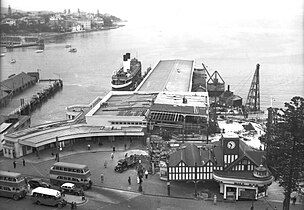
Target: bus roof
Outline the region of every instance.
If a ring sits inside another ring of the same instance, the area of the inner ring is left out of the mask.
[[[21,176],[21,173],[12,172],[6,171],[4,171],[0,170],[0,176],[14,177],[18,177]]]
[[[55,166],[65,167],[79,169],[83,169],[87,167],[86,165],[77,164],[73,163],[62,162],[58,162],[53,165]]]
[[[49,195],[57,197],[60,197],[61,195],[61,193],[57,190],[48,188],[38,187],[32,190],[32,194],[34,193],[38,193],[42,194]]]

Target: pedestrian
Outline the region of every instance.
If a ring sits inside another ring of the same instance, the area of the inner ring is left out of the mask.
[[[107,168],[107,161],[105,159],[104,164],[104,168]]]
[[[114,153],[112,151],[111,156],[112,161],[114,157]]]
[[[129,175],[128,180],[129,185],[131,185],[131,179]]]
[[[23,166],[25,166],[25,160],[23,158]]]
[[[148,172],[149,171],[145,170],[145,177],[147,180],[148,176]]]
[[[13,161],[13,167],[16,168],[16,161]]]
[[[127,152],[125,155],[125,158],[127,158],[128,154]]]
[[[296,199],[296,196],[293,196],[292,199],[292,205],[295,205],[296,201],[297,197]]]
[[[113,152],[115,152],[115,146],[113,146]]]

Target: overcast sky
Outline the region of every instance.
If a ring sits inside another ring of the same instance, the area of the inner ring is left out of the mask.
[[[221,21],[250,20],[262,19],[269,20],[275,20],[278,22],[293,22],[294,20],[303,18],[303,0],[229,0],[144,0],[2,0],[2,6],[6,7],[9,5],[14,9],[18,9],[28,11],[39,10],[62,11],[69,8],[73,13],[78,8],[83,11],[96,13],[97,9],[102,13],[108,13],[130,21],[137,20],[143,22],[147,21],[151,22],[162,19],[162,20],[171,21],[193,22],[197,20],[216,22]]]

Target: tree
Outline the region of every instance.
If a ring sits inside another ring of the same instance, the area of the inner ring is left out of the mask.
[[[284,189],[285,198],[283,204],[283,210],[289,210],[290,199],[290,195],[292,191],[297,189],[300,178],[304,178],[302,174],[304,170],[304,98],[296,96],[291,99],[291,102],[285,104],[285,108],[280,110],[277,114],[280,120],[275,123],[267,123],[266,135],[260,140],[265,143],[266,148],[267,164],[272,171],[276,179]]]

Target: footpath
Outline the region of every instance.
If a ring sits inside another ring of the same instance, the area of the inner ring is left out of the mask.
[[[90,142],[87,144],[78,144],[68,148],[65,148],[59,153],[60,161],[73,163],[86,164],[91,171],[91,179],[93,182],[93,188],[108,188],[119,191],[134,192],[139,193],[137,181],[137,173],[135,169],[130,169],[122,173],[115,173],[114,168],[118,160],[124,158],[125,154],[143,153],[147,149],[136,141],[131,143],[126,141],[125,143],[111,142],[105,143],[101,146],[94,142]],[[226,203],[219,192],[218,186],[213,182],[209,182],[199,183],[197,187],[200,195],[197,199],[194,195],[194,183],[178,182],[171,182],[170,189],[170,198],[175,200],[175,198],[200,201],[209,205],[213,205],[213,199],[215,194],[217,198],[218,207],[223,206],[235,206],[235,209],[250,208],[252,202],[246,201],[238,201],[234,203]],[[49,171],[50,167],[55,163],[55,157],[51,154],[56,152],[50,149],[39,152],[39,157],[34,154],[31,154],[15,160],[17,164],[15,169],[13,166],[13,160],[2,157],[0,159],[0,169],[10,171],[19,172],[29,177],[39,177],[48,182]],[[143,180],[142,186],[143,190],[140,194],[150,197],[157,197],[161,199],[168,199],[167,183],[159,179],[159,174],[149,175],[148,178]],[[282,209],[282,203],[281,196],[274,196],[282,192],[276,187],[269,191],[269,197],[259,199],[253,202],[256,209]],[[291,210],[304,210],[303,200],[297,199],[296,205],[291,205]],[[78,203],[86,202],[80,197],[75,196],[71,198],[70,202],[74,201]],[[115,151],[113,160],[110,158],[114,145]],[[127,182],[129,176],[131,179],[131,185]],[[105,161],[108,163],[106,168],[103,166]],[[23,166],[23,158],[25,161],[25,166]],[[90,144],[90,150],[88,150],[88,144]],[[101,174],[103,177],[103,181],[101,181]],[[126,143],[126,149],[124,146]]]

